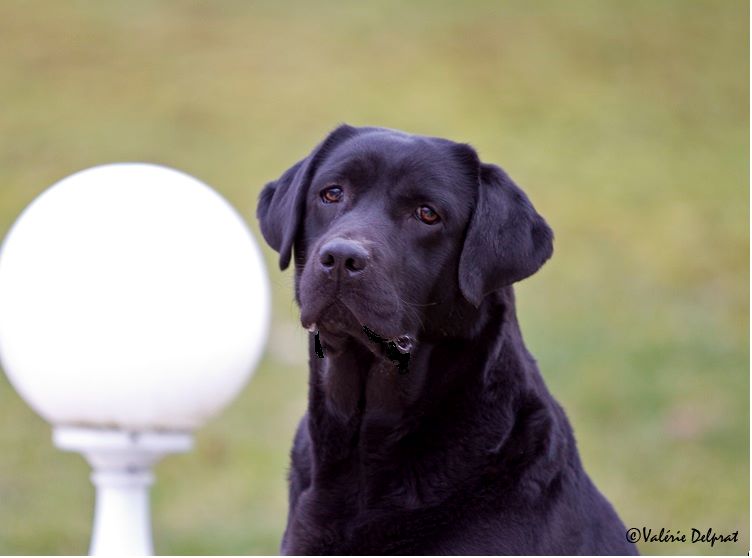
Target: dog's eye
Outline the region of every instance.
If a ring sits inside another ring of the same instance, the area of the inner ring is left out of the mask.
[[[321,200],[325,203],[338,203],[341,199],[343,195],[343,191],[341,187],[334,185],[336,186],[330,186],[322,190],[320,193]]]
[[[423,205],[417,208],[415,212],[415,217],[424,223],[431,225],[438,223],[440,220],[440,216],[431,207]]]

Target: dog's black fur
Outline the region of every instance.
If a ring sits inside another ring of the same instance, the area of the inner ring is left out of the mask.
[[[342,126],[333,131],[312,153],[262,190],[257,212],[264,238],[280,255],[280,268],[287,268],[294,250],[296,293],[303,325],[310,329],[309,407],[299,426],[292,450],[288,523],[281,550],[290,554],[635,554],[635,547],[626,541],[623,523],[583,470],[567,416],[547,390],[533,358],[525,348],[516,317],[512,284],[536,272],[552,253],[552,231],[527,198],[500,167],[481,163],[470,145],[378,128]]]

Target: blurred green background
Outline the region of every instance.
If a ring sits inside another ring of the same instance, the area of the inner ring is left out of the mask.
[[[556,254],[540,273],[518,287],[520,321],[549,386],[571,417],[587,469],[629,526],[690,531],[692,527],[739,533],[739,544],[640,544],[646,554],[746,553],[749,548],[749,221],[749,65],[748,4],[740,0],[377,2],[57,2],[4,0],[0,7],[0,233],[4,234],[22,209],[46,187],[74,171],[104,162],[142,160],[178,167],[214,186],[242,212],[261,241],[254,215],[258,190],[301,157],[337,123],[386,126],[473,143],[486,161],[502,164],[525,189],[556,232]],[[195,452],[168,458],[158,466],[153,505],[156,551],[169,554],[276,553],[286,517],[286,471],[293,430],[306,405],[306,338],[297,321],[290,274],[276,270],[276,255],[266,251],[274,292],[274,318],[266,357],[248,387],[226,412],[198,432]],[[2,375],[0,382],[0,554],[86,553],[94,493],[82,457],[53,449],[48,426],[21,401]]]

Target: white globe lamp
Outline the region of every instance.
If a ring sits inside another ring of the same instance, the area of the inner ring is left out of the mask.
[[[190,450],[191,432],[228,404],[243,387],[258,362],[266,341],[270,308],[269,288],[261,253],[241,217],[219,194],[198,180],[175,170],[150,164],[130,163],[105,165],[84,170],[58,182],[35,199],[12,226],[0,250],[0,361],[13,386],[33,409],[53,425],[53,437],[57,447],[83,453],[91,465],[97,494],[91,554],[152,554],[148,490],[152,481],[151,466],[165,454]]]

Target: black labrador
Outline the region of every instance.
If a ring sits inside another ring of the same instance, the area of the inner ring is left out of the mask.
[[[264,238],[280,255],[280,268],[287,268],[294,253],[295,291],[303,326],[310,330],[309,409],[299,425],[292,450],[288,522],[280,550],[287,554],[636,554],[636,547],[627,541],[623,523],[583,470],[567,416],[548,391],[534,361],[524,345],[517,319],[512,284],[535,273],[552,254],[553,233],[523,192],[500,167],[482,163],[470,145],[386,129],[343,125],[333,131],[312,153],[262,189],[257,212]]]

